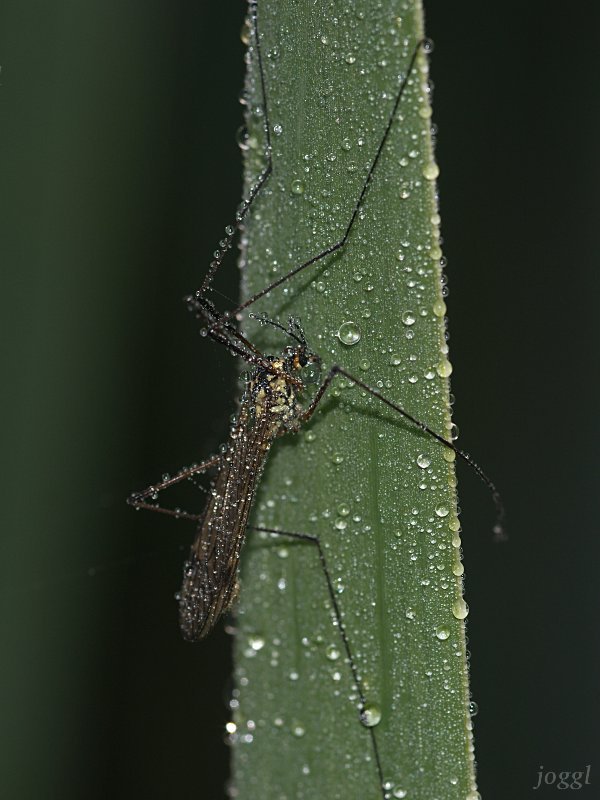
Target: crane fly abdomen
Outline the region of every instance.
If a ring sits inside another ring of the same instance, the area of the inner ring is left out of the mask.
[[[218,475],[213,485],[188,558],[184,565],[182,588],[178,594],[180,627],[184,640],[197,641],[207,636],[221,616],[231,605],[237,595],[239,558],[255,493],[273,440],[294,425],[299,413],[294,388],[288,378],[288,363],[278,359],[272,363],[280,372],[271,372],[261,367],[255,370],[242,400],[239,417],[232,427],[229,440]]]

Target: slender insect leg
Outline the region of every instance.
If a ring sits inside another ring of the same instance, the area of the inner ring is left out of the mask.
[[[197,465],[182,469],[175,475],[150,486],[139,492],[132,493],[127,500],[128,504],[137,509],[149,510],[187,520],[198,521],[202,519],[202,515],[191,514],[180,510],[164,508],[153,502],[149,502],[147,498],[152,498],[160,492],[194,476],[202,474],[212,468],[219,467],[222,463],[222,455],[216,455]]]
[[[252,205],[273,170],[272,157],[272,149],[263,64],[259,41],[257,6],[257,0],[250,0],[249,9],[249,14],[252,21],[258,62],[261,92],[263,103],[265,142],[264,154],[267,161],[267,165],[253,185],[247,198],[243,200],[239,207],[234,223],[225,229],[225,237],[220,241],[212,262],[201,286],[196,293],[196,297],[203,297],[209,289],[213,279],[232,243],[234,237]],[[225,316],[231,316],[230,311]]]
[[[435,439],[453,452],[469,465],[490,491],[496,508],[496,520],[493,530],[496,540],[502,540],[505,536],[503,524],[505,513],[504,506],[500,494],[495,485],[469,454],[454,445],[427,425],[416,418],[400,406],[388,399],[377,390],[373,388],[338,365],[333,365],[317,391],[310,404],[301,417],[301,422],[306,422],[311,418],[323,396],[337,375],[343,376],[402,416],[415,426]]]
[[[306,542],[313,545],[317,550],[322,569],[325,579],[337,627],[339,631],[348,663],[350,668],[353,680],[358,692],[360,705],[359,710],[360,719],[364,724],[366,717],[366,708],[367,704],[355,660],[353,656],[340,609],[335,593],[323,548],[319,538],[314,534],[288,532],[269,528],[249,525],[248,529]],[[380,785],[382,789],[382,797],[386,797],[385,791],[383,787],[384,781],[382,767],[374,728],[366,726],[370,733]]]
[[[254,303],[259,299],[298,273],[329,255],[343,249],[348,240],[356,219],[359,213],[376,168],[389,136],[399,105],[413,69],[420,48],[430,49],[430,41],[422,38],[417,44],[412,55],[404,78],[400,85],[383,134],[374,157],[370,165],[365,181],[346,228],[340,239],[317,254],[257,292],[233,310],[228,312],[226,316],[231,317],[236,315]],[[256,29],[257,50],[262,87],[264,96],[264,75],[257,29]],[[215,323],[214,327],[218,327],[219,323]]]

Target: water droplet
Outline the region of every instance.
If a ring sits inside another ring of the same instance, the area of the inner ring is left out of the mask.
[[[241,150],[248,150],[249,148],[248,141],[249,143],[249,134],[247,129],[244,125],[237,129],[236,137],[236,141]]]
[[[416,616],[416,612],[411,608],[410,608],[406,610],[405,614],[406,618],[410,620],[414,620]]]
[[[462,563],[458,562],[453,565],[452,570],[453,574],[458,577],[462,576],[464,573],[464,567]]]
[[[291,190],[293,194],[298,195],[302,195],[305,190],[305,185],[301,180],[297,179],[292,182],[291,186]]]
[[[305,734],[305,728],[300,724],[294,724],[293,728],[292,729],[293,735],[299,738],[303,737]]]
[[[360,716],[360,720],[365,727],[374,727],[381,721],[382,715],[381,709],[376,705],[371,703],[367,703],[362,710]]]
[[[338,659],[340,655],[339,649],[333,645],[329,645],[326,650],[326,657],[330,660],[334,661]]]
[[[428,180],[435,180],[439,175],[439,167],[433,160],[423,167],[422,173],[424,177]]]
[[[442,299],[438,299],[433,306],[433,311],[436,316],[441,318],[446,314],[447,308],[445,303]]]
[[[407,790],[405,790],[399,787],[398,787],[394,789],[392,794],[394,798],[406,798],[408,793],[407,794]]]
[[[435,369],[440,377],[449,377],[452,373],[452,369],[453,371],[452,365],[449,360],[444,358],[440,362]]]
[[[437,506],[435,510],[436,515],[443,518],[449,515],[449,509],[445,506]]]
[[[461,620],[465,619],[468,615],[469,611],[468,606],[462,597],[459,599],[455,600],[452,606],[452,612],[455,618]]]
[[[250,647],[253,651],[257,651],[261,650],[264,646],[266,642],[264,637],[256,634],[249,636],[249,642]]]
[[[431,464],[431,459],[427,455],[423,454],[419,454],[417,457],[416,462],[419,467],[423,469],[428,468]]]
[[[404,325],[409,326],[413,325],[416,320],[416,315],[411,311],[407,310],[402,313],[401,318]]]
[[[450,635],[449,631],[446,628],[442,626],[438,626],[435,633],[437,638],[442,641],[444,641],[448,639]]]
[[[338,530],[345,530],[347,527],[347,523],[345,519],[337,519],[334,523],[334,527]]]
[[[470,714],[472,717],[477,715],[479,710],[478,704],[474,701],[469,702],[469,710]]]
[[[337,509],[337,513],[342,516],[348,516],[350,513],[350,509],[347,505],[342,503],[338,505]]]
[[[337,333],[339,340],[344,344],[348,346],[354,345],[360,341],[362,335],[359,326],[354,322],[348,321],[341,324]]]
[[[240,31],[240,38],[243,44],[247,46],[251,40],[252,32],[252,25],[251,21],[248,16],[244,21]]]
[[[277,123],[273,125],[273,130],[274,134],[278,136],[282,134],[283,130],[283,126],[281,124]]]
[[[343,455],[337,452],[336,452],[331,455],[331,460],[333,464],[339,464],[343,463],[344,459]]]

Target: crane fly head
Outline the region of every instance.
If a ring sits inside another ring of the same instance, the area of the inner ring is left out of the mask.
[[[290,316],[288,323],[287,334],[298,344],[286,347],[286,353],[290,367],[294,371],[304,370],[303,379],[303,383],[312,383],[317,381],[320,375],[321,363],[320,357],[309,349],[304,332],[299,319]]]

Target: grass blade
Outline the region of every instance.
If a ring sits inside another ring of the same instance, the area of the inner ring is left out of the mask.
[[[338,380],[310,423],[275,446],[258,495],[254,524],[319,535],[322,541],[365,692],[374,714],[382,717],[375,730],[389,796],[424,800],[475,797],[460,557],[453,454],[346,381]],[[317,11],[313,4],[260,1],[259,18],[273,148],[273,174],[253,209],[243,239],[244,292],[250,295],[341,238],[380,141],[400,82],[423,31],[421,4],[388,0],[375,6],[364,1]],[[449,436],[449,364],[445,333],[437,208],[425,55],[420,52],[362,209],[345,250],[314,265],[258,302],[251,310],[285,322],[289,313],[301,318],[310,346],[330,365],[337,362],[441,433]],[[380,798],[382,794],[368,730],[357,719],[357,697],[332,618],[324,578],[314,548],[282,539],[275,542],[251,534],[244,554],[236,649],[236,737],[234,782],[239,798]],[[263,166],[264,112],[254,57],[249,68],[246,176],[250,187]],[[269,352],[280,352],[281,337],[248,321],[244,328]]]

